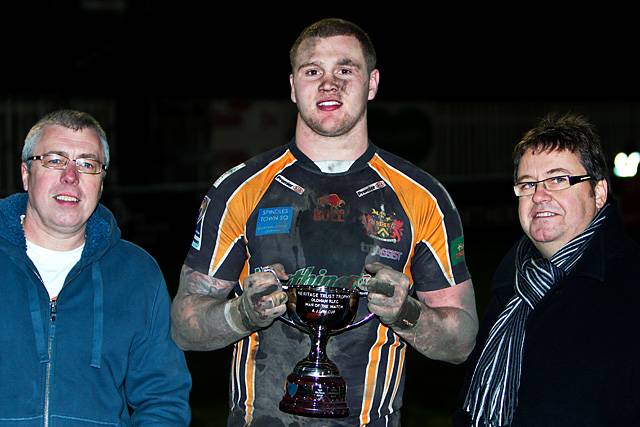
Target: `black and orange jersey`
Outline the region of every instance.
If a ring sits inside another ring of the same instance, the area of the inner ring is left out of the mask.
[[[203,200],[192,245],[184,263],[191,268],[223,280],[237,281],[240,293],[243,278],[260,266],[281,262],[289,275],[289,284],[318,285],[360,275],[366,263],[379,261],[407,275],[415,291],[431,291],[453,286],[468,279],[469,275],[464,259],[464,241],[460,218],[448,193],[436,179],[405,160],[370,144],[366,152],[344,173],[324,173],[292,143],[257,156],[223,174],[214,184]],[[330,338],[327,350],[329,358],[336,364],[347,383],[347,397],[351,414],[349,418],[332,420],[332,425],[385,425],[401,407],[403,390],[406,343],[375,318],[359,327]],[[277,320],[269,327],[252,334],[235,345],[231,376],[231,425],[257,424],[278,418],[286,425],[324,425],[327,421],[290,415],[279,411],[278,404],[285,391],[285,380],[297,362],[307,356],[310,347],[307,335]],[[361,298],[358,319],[367,313],[366,300]]]

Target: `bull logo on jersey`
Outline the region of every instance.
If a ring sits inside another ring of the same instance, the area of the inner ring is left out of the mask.
[[[366,234],[373,239],[386,242],[398,243],[401,239],[404,231],[403,228],[403,222],[395,217],[395,213],[389,215],[382,209],[378,210],[373,208],[370,213],[363,214],[362,218],[362,222],[365,228]]]
[[[346,208],[345,209],[346,202],[336,194],[334,193],[319,197],[316,201],[316,206],[313,212],[313,221],[332,222],[344,222],[345,218]]]

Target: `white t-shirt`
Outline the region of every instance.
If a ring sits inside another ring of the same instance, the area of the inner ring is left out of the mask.
[[[356,160],[325,160],[321,161],[313,161],[319,167],[322,172],[327,173],[339,173],[346,172],[355,161]]]
[[[45,248],[37,245],[27,240],[27,254],[38,270],[51,299],[53,299],[57,297],[64,284],[65,279],[72,268],[80,259],[84,247],[84,243],[78,248],[68,251],[58,251]]]

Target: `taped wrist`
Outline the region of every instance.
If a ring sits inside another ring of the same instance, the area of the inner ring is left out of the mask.
[[[420,316],[422,306],[420,302],[412,297],[408,296],[402,306],[396,319],[391,326],[403,330],[407,330],[415,327],[417,323]]]
[[[253,328],[250,327],[249,322],[244,319],[245,315],[243,315],[241,310],[242,302],[242,298],[239,297],[225,303],[224,312],[225,319],[233,331],[244,336],[253,331]]]

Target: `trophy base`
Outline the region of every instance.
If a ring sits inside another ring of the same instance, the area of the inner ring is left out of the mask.
[[[292,373],[287,378],[285,395],[283,397],[279,405],[281,411],[292,414],[309,417],[334,418],[347,417],[349,414],[349,410],[346,400],[346,384],[343,378],[339,376],[323,377],[314,377],[302,376]]]

